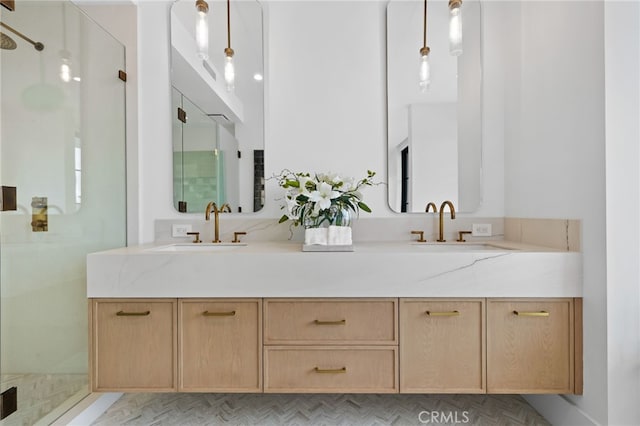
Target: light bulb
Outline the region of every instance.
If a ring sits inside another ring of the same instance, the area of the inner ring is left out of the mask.
[[[226,85],[227,90],[230,92],[234,90],[235,82],[235,71],[233,59],[233,55],[234,53],[232,49],[226,47],[225,52],[225,57],[224,74]]]
[[[462,52],[462,20],[460,3],[455,3],[450,6],[449,37],[449,51],[451,55],[455,56],[459,56]]]
[[[198,0],[196,3],[196,19],[195,34],[197,53],[199,58],[204,60],[208,59],[209,35],[208,14],[208,4],[203,0]]]
[[[61,62],[59,75],[61,80],[67,84],[71,79],[70,53],[66,50],[60,51],[61,58]]]
[[[419,84],[420,88],[423,93],[429,89],[430,81],[430,73],[429,56],[428,58],[429,52],[429,48],[427,47],[421,49],[421,56],[419,72]]]

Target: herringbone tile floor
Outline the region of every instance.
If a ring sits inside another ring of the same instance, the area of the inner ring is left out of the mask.
[[[189,426],[212,425],[256,425],[265,426],[304,425],[392,425],[403,426],[427,424],[434,425],[484,425],[488,426],[549,425],[522,397],[515,395],[352,395],[325,394],[285,395],[261,394],[126,394],[105,412],[93,425],[100,426],[129,425],[163,425]]]

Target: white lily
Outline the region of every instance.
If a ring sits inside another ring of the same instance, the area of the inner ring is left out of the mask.
[[[295,198],[291,198],[287,195],[285,198],[286,203],[287,217],[291,220],[295,220],[299,219],[299,214],[294,214],[294,208],[298,206],[297,202],[296,202]]]
[[[316,203],[316,208],[320,210],[328,209],[331,205],[331,200],[339,197],[341,193],[332,189],[332,186],[325,182],[321,182],[317,187],[317,190],[310,192],[309,200]]]

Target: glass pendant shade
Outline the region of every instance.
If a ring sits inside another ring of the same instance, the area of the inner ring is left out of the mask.
[[[460,3],[456,2],[457,3],[450,3],[450,10],[449,33],[449,50],[451,55],[455,56],[459,56],[462,52],[462,17]]]
[[[71,79],[71,69],[70,54],[67,50],[60,51],[61,58],[61,62],[59,75],[61,80],[67,84]]]
[[[233,57],[234,52],[233,49],[227,48],[225,50],[225,58],[224,75],[227,91],[233,91],[235,86],[235,71]]]
[[[196,16],[195,37],[198,57],[204,60],[208,59],[209,39],[208,10],[208,4],[203,0],[196,1]]]
[[[430,49],[427,47],[420,49],[421,59],[420,58],[419,74],[419,84],[421,92],[425,92],[429,89],[430,83],[430,74],[429,53]]]

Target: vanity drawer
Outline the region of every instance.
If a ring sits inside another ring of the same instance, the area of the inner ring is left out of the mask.
[[[391,346],[343,347],[333,347],[311,346],[305,347],[274,346],[265,348],[264,355],[265,368],[264,393],[296,393],[300,392],[321,393],[398,393],[398,364],[397,347]]]
[[[284,344],[324,344],[328,345],[363,344],[398,344],[397,311],[397,299],[265,299],[264,304],[264,341],[265,345]]]

